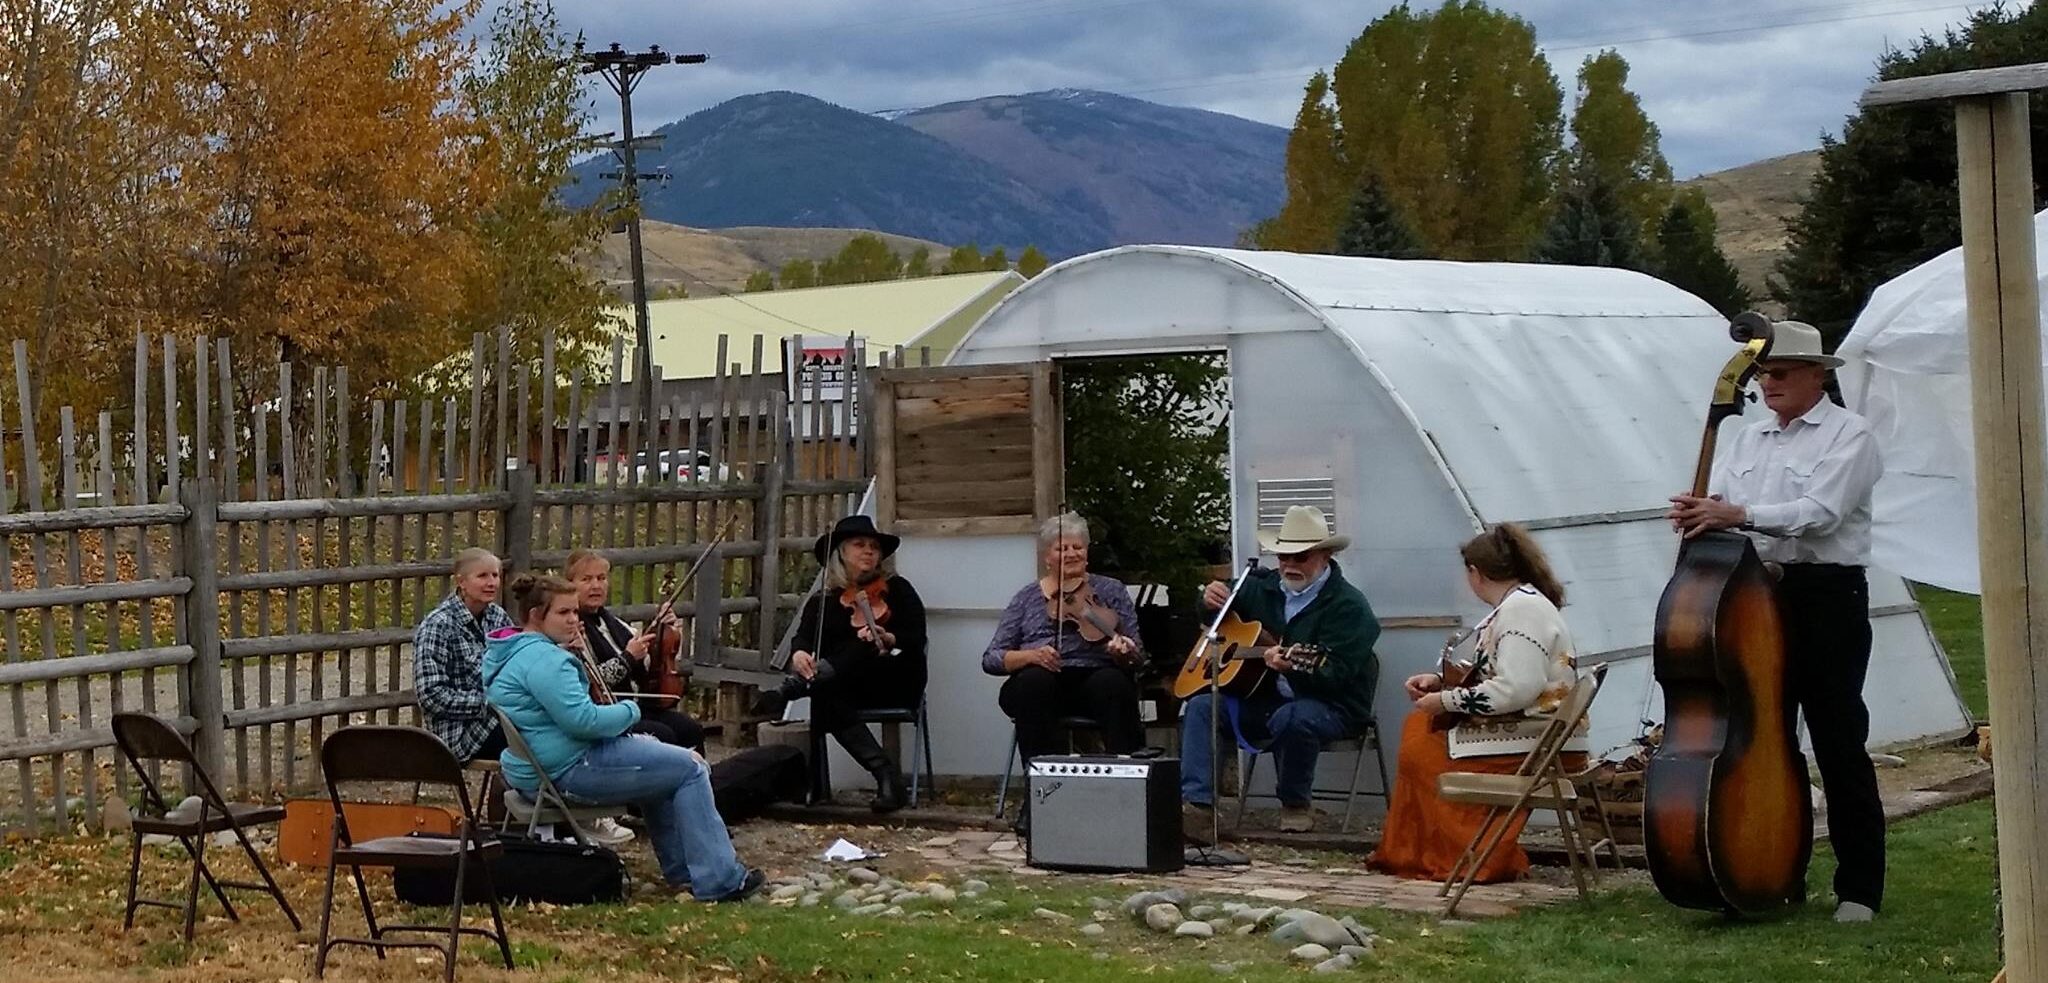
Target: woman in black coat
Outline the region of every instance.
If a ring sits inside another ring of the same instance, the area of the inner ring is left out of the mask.
[[[865,724],[855,721],[855,711],[873,709],[915,709],[920,703],[927,680],[925,608],[910,582],[895,573],[892,557],[901,540],[878,530],[867,516],[849,516],[818,540],[813,552],[824,567],[823,592],[808,599],[801,612],[789,665],[790,675],[778,689],[764,693],[754,709],[757,714],[778,715],[791,698],[811,697],[811,727],[833,736],[860,765],[874,776],[878,787],[872,807],[878,812],[891,812],[906,804],[901,771]],[[870,624],[865,610],[874,613],[874,624]]]

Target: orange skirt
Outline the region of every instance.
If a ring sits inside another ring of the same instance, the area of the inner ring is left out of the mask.
[[[1399,748],[1396,778],[1379,848],[1365,861],[1370,869],[1406,878],[1444,881],[1481,826],[1488,812],[1488,807],[1444,802],[1437,794],[1438,777],[1448,771],[1512,774],[1522,762],[1523,755],[1500,755],[1453,760],[1449,755],[1447,732],[1430,730],[1430,717],[1412,711],[1404,725]],[[1504,839],[1477,873],[1477,883],[1508,881],[1525,877],[1530,865],[1519,839],[1527,813],[1510,817]],[[1584,754],[1571,754],[1567,758],[1583,758]]]

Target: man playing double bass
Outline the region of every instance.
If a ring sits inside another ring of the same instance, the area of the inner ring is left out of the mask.
[[[1828,400],[1824,390],[1828,370],[1843,363],[1823,351],[1818,330],[1797,321],[1774,324],[1771,345],[1759,368],[1763,401],[1772,414],[1745,427],[1717,458],[1707,498],[1675,495],[1669,518],[1688,538],[1708,530],[1736,529],[1750,535],[1763,561],[1782,570],[1777,596],[1789,665],[1789,687],[1806,723],[1824,786],[1831,840],[1839,864],[1834,883],[1838,903],[1836,921],[1869,921],[1881,906],[1885,866],[1885,825],[1874,768],[1866,750],[1870,719],[1862,694],[1873,645],[1865,568],[1869,562],[1872,489],[1882,470],[1878,447],[1864,418]]]

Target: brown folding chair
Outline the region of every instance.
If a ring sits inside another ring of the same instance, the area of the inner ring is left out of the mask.
[[[149,906],[184,910],[184,939],[189,942],[194,936],[199,883],[203,879],[230,919],[239,923],[239,915],[223,889],[263,890],[274,898],[297,931],[302,925],[245,832],[246,828],[281,821],[286,811],[279,806],[227,802],[198,761],[188,741],[167,723],[144,713],[116,713],[110,721],[117,746],[129,762],[141,786],[146,814],[134,817],[131,823],[131,855],[123,930],[131,929],[138,908]],[[138,897],[143,837],[152,834],[172,836],[193,860],[183,904]],[[205,863],[204,854],[210,833],[231,830],[262,880],[261,884],[219,880]],[[188,767],[199,792],[196,810],[171,807],[143,761],[174,762]]]
[[[1566,847],[1567,860],[1582,900],[1590,898],[1583,862],[1589,857],[1578,825],[1576,788],[1560,764],[1562,749],[1589,708],[1604,679],[1607,667],[1603,662],[1582,675],[1539,735],[1536,743],[1513,774],[1451,772],[1438,776],[1439,794],[1445,801],[1487,806],[1489,811],[1438,894],[1449,898],[1444,917],[1451,917],[1488,859],[1503,841],[1515,815],[1544,808],[1555,812]]]
[[[466,933],[495,940],[507,970],[514,966],[489,863],[503,852],[500,842],[484,837],[464,779],[463,766],[439,739],[424,729],[402,726],[348,726],[328,735],[321,748],[321,762],[334,812],[330,861],[323,901],[314,976],[322,978],[329,949],[342,944],[368,946],[383,960],[387,948],[428,948],[443,953],[445,981],[453,982],[460,937]],[[395,783],[451,787],[463,811],[454,839],[395,835],[356,843],[349,831],[340,787],[357,782]],[[441,868],[455,870],[450,922],[445,926],[400,924],[379,926],[362,873],[363,866]],[[330,927],[336,872],[344,864],[351,869],[369,933],[369,938],[330,937]],[[462,927],[466,878],[473,868],[483,879],[495,930]],[[447,932],[446,942],[388,940],[392,932]]]

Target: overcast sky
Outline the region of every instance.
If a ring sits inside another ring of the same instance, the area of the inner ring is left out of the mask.
[[[1393,5],[1383,0],[723,0],[706,4],[666,0],[556,0],[564,27],[599,48],[611,43],[712,55],[707,65],[669,66],[649,73],[635,99],[636,127],[643,131],[741,94],[790,89],[863,111],[916,107],[955,100],[1064,87],[1095,88],[1289,126],[1309,72],[1333,65],[1351,39]],[[1961,21],[1977,4],[1916,0],[1493,0],[1532,22],[1568,95],[1578,63],[1602,47],[1618,48],[1633,66],[1631,84],[1662,131],[1665,152],[1679,178],[1816,146],[1821,132],[1838,132],[1881,51]],[[600,130],[617,127],[617,100],[593,77],[591,87]]]

